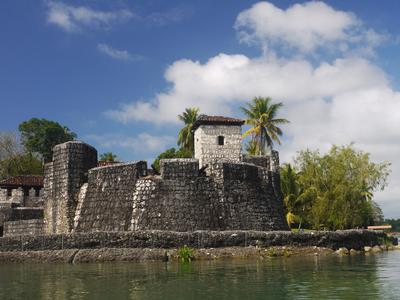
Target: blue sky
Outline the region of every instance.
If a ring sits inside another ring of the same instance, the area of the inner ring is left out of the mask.
[[[284,143],[280,148],[282,161],[290,161],[297,151],[308,147],[325,151],[333,144],[355,143],[357,148],[370,152],[373,160],[393,162],[391,180],[385,192],[377,194],[377,200],[388,217],[400,217],[400,164],[396,160],[400,151],[400,32],[398,20],[400,1],[328,1],[324,2],[282,1],[259,2],[255,1],[106,1],[102,0],[58,1],[5,0],[0,2],[0,99],[1,107],[0,130],[15,131],[19,123],[33,117],[42,117],[60,122],[78,134],[78,138],[95,146],[101,152],[112,151],[124,160],[151,159],[162,151],[175,145],[177,131],[180,125],[175,115],[189,106],[199,106],[204,113],[240,116],[237,108],[255,96],[270,96],[286,105],[281,114],[292,121],[285,129]]]

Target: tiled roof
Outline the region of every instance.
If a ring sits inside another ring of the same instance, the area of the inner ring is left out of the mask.
[[[243,125],[245,120],[234,118],[220,116],[216,116],[200,115],[195,122],[193,126],[193,130],[197,129],[200,125]]]
[[[98,167],[107,166],[119,163],[121,162],[115,161],[98,161],[98,165],[97,165]]]
[[[0,187],[14,186],[18,186],[39,187],[43,187],[43,184],[44,176],[38,175],[25,175],[21,176],[17,176],[13,177],[0,181]]]

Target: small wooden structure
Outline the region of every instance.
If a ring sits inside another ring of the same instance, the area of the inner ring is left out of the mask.
[[[368,226],[367,229],[369,230],[380,231],[391,230],[392,228],[392,226],[390,225],[380,225],[378,226]]]

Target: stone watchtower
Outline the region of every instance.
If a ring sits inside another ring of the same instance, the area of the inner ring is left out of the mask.
[[[244,123],[244,121],[240,119],[231,118],[219,116],[214,116],[200,115],[193,126],[194,136],[194,157],[199,160],[200,168],[217,160],[227,160],[237,162],[242,161],[242,138],[241,127]]]

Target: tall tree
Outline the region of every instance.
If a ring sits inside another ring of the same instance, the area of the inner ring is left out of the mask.
[[[9,177],[21,175],[39,175],[43,173],[42,164],[36,155],[29,153],[25,153],[20,141],[19,134],[12,132],[0,132],[0,179],[4,179]]]
[[[116,156],[115,154],[111,152],[107,152],[100,155],[100,161],[114,162],[118,160],[117,154]]]
[[[33,153],[37,153],[41,155],[45,162],[51,161],[52,157],[52,150],[55,145],[76,139],[76,134],[70,131],[68,127],[60,125],[59,123],[45,119],[33,118],[24,122],[19,125],[19,130],[21,134],[22,138],[22,142],[27,152]]]
[[[355,150],[351,144],[347,146],[332,146],[331,150],[325,155],[320,155],[319,152],[306,150],[299,153],[295,160],[295,167],[298,171],[296,180],[301,192],[298,197],[303,203],[308,203],[307,210],[300,214],[312,228],[317,229],[326,228],[334,230],[368,226],[378,222],[382,217],[378,206],[373,200],[373,193],[377,190],[382,189],[386,186],[389,173],[389,163],[375,163],[370,161],[369,154],[362,151]]]
[[[195,108],[191,107],[193,108],[186,108],[184,112],[182,114],[178,115],[179,120],[180,120],[184,123],[184,127],[179,131],[178,138],[178,142],[177,142],[180,147],[186,151],[190,151],[193,156],[194,150],[194,134],[192,130],[194,124],[197,119],[199,111],[199,108]]]
[[[289,123],[288,120],[281,118],[277,118],[278,112],[282,107],[283,103],[272,103],[272,99],[269,97],[265,98],[257,97],[250,102],[246,104],[246,107],[241,107],[241,109],[246,116],[246,124],[252,126],[244,134],[244,136],[251,136],[252,140],[257,140],[258,155],[265,155],[267,145],[271,150],[274,142],[281,143],[279,137],[282,137],[282,129],[277,126]]]
[[[22,148],[18,134],[14,132],[0,132],[0,161],[14,156],[23,152],[23,148]]]

